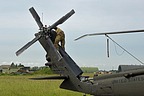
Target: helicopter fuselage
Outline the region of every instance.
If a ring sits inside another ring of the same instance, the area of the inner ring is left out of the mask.
[[[125,72],[123,72],[112,74],[100,76],[94,76],[94,85],[97,85],[95,89],[98,89],[94,91],[96,95],[94,96],[138,96],[136,95],[140,96],[144,96],[144,91],[143,93],[144,85],[144,75],[142,75],[142,73],[144,74],[140,68],[141,71],[137,70]],[[136,73],[138,74],[135,76],[131,74],[135,74]],[[129,73],[129,77],[128,75]]]

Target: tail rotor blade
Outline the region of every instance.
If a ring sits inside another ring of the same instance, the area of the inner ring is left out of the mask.
[[[43,25],[41,21],[39,16],[33,7],[32,6],[29,10],[31,13],[33,17],[38,25],[40,29],[44,26]]]
[[[73,9],[64,16],[58,20],[52,25],[48,28],[50,29],[53,29],[54,28],[60,24],[62,24],[63,23],[75,13],[75,11]]]
[[[36,36],[33,40],[29,42],[16,52],[16,56],[18,56],[28,48],[37,41],[40,37],[41,36]]]
[[[54,28],[60,24],[62,24],[64,22],[76,12],[73,10],[71,10],[71,11],[66,14],[66,15],[61,18],[51,26],[48,27],[49,30]],[[16,52],[17,57],[18,56],[33,44],[42,36],[40,35],[36,35],[36,36],[33,40],[29,42],[24,46]],[[31,13],[33,17],[37,23],[40,29],[43,28],[43,25],[41,21],[40,22],[40,18],[37,13],[33,7],[32,6],[29,10]]]

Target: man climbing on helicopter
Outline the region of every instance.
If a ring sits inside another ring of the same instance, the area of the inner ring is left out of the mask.
[[[57,47],[55,48],[59,50],[59,48],[58,44],[60,43],[60,45],[65,51],[65,36],[64,31],[57,27],[54,28],[54,29],[57,34],[56,33],[56,38],[55,39],[54,46]]]
[[[59,49],[59,44],[60,42],[60,46],[65,50],[65,34],[64,33],[60,28],[56,27],[55,26],[54,30],[52,30],[50,31],[50,35],[49,35],[51,39],[54,44],[54,46],[55,46],[58,51]],[[48,62],[44,65],[49,66],[51,65],[51,60],[49,56],[47,55],[46,54],[46,59]],[[46,25],[46,27],[47,27],[47,26]]]
[[[59,48],[58,44],[60,43],[60,45],[64,50],[65,48],[65,36],[64,31],[57,27],[55,27],[53,31],[53,28],[51,31],[50,29],[49,36],[50,38],[54,44],[54,46],[57,47],[55,48],[59,50]],[[48,28],[46,24],[44,28],[45,30],[46,32]]]

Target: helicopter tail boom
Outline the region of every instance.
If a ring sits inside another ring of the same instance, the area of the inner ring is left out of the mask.
[[[51,65],[49,66],[53,72],[57,71],[58,69],[58,74],[62,75],[61,76],[57,78],[51,77],[45,77],[40,79],[40,80],[53,79],[64,79],[63,83],[60,85],[60,89],[61,88],[69,90],[81,92],[85,93],[92,94],[91,90],[92,86],[92,83],[83,82],[82,83],[81,78],[83,78],[82,74],[83,72],[80,68],[64,50],[63,50],[60,46],[59,51],[55,48],[52,42],[49,37],[45,38],[46,37],[41,37],[39,40],[40,43],[45,50],[48,56],[50,57]]]

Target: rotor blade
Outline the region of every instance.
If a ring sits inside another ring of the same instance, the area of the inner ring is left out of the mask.
[[[37,41],[40,37],[41,36],[36,36],[33,40],[29,42],[16,52],[16,56],[18,56],[28,48]]]
[[[37,13],[33,7],[32,6],[29,10],[31,13],[33,17],[41,30],[42,26],[43,28],[43,25],[40,19],[40,18]]]
[[[144,32],[144,30],[132,30],[130,31],[125,31],[113,32],[100,33],[87,34],[81,36],[75,39],[75,41],[85,37],[88,36],[103,35],[110,34],[119,34],[130,33],[143,32]]]
[[[48,28],[50,29],[53,29],[54,28],[60,24],[64,23],[65,21],[75,13],[75,11],[73,9],[64,16],[57,21],[52,25]]]

